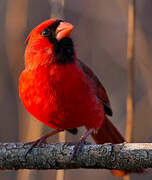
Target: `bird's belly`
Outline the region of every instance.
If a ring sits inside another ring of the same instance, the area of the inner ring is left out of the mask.
[[[87,81],[88,81],[84,75],[79,69],[79,71],[75,68],[67,68],[62,69],[62,67],[59,69],[53,69],[55,70],[46,69],[38,70],[41,72],[34,72],[34,75],[32,78],[29,74],[28,76],[24,74],[20,79],[20,88],[24,78],[24,84],[28,86],[23,88],[23,87],[19,89],[21,98],[26,109],[34,116],[48,126],[58,129],[69,129],[82,126],[93,127],[98,127],[101,123],[104,118],[104,111],[102,105],[96,97],[92,87]]]

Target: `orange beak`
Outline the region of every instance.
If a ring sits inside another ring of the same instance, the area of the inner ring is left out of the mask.
[[[57,27],[56,32],[56,38],[58,41],[65,37],[69,37],[74,27],[72,24],[65,22],[61,22],[59,26]]]

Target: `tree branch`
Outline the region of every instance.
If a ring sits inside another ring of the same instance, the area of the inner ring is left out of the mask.
[[[130,170],[142,168],[152,168],[152,143],[128,143],[113,145],[114,144],[94,145],[84,145],[82,149],[77,153],[76,157],[72,159],[73,151],[74,146],[66,143],[48,144],[44,144],[38,148],[34,148],[31,153],[29,153],[25,159],[25,155],[27,151],[31,145],[27,143],[0,143],[0,169],[3,170],[7,169],[11,170],[24,169],[64,169],[85,168],[89,168],[112,169],[119,169],[124,170],[122,169]]]

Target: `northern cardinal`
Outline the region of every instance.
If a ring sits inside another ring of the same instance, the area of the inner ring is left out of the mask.
[[[97,144],[107,143],[120,143],[124,142],[124,139],[107,117],[106,115],[112,116],[112,112],[109,100],[105,89],[96,76],[86,65],[77,58],[73,42],[70,36],[73,29],[73,25],[62,20],[58,19],[51,19],[43,22],[34,29],[32,31],[29,35],[26,41],[27,45],[25,53],[25,70],[21,73],[19,81],[19,93],[22,101],[27,111],[47,126],[56,129],[34,142],[36,144],[40,143],[48,137],[63,130],[68,130],[73,133],[76,133],[76,127],[85,126],[87,130],[79,144],[83,143],[83,142],[90,133]],[[112,173],[117,176],[122,176],[129,172],[125,171],[113,170]]]

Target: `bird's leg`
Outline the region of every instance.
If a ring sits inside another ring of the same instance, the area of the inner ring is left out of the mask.
[[[75,146],[74,148],[73,157],[76,155],[77,151],[81,149],[83,146],[87,137],[94,131],[94,128],[90,128],[92,129],[88,129],[83,136],[82,135],[79,141]]]
[[[52,132],[48,133],[45,135],[41,137],[35,141],[29,143],[27,144],[32,144],[30,148],[28,150],[25,156],[26,158],[27,156],[27,154],[31,152],[34,147],[38,145],[38,147],[43,143],[47,143],[46,140],[47,138],[56,134],[64,130],[53,130]]]

